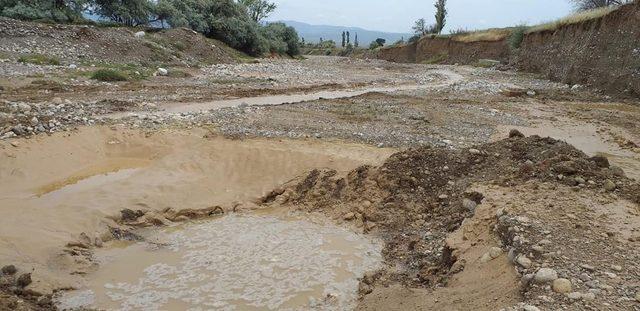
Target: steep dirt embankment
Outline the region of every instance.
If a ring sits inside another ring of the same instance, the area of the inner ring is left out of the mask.
[[[471,64],[480,59],[493,59],[505,62],[509,61],[520,70],[545,74],[551,80],[590,86],[600,89],[610,94],[631,96],[636,97],[640,96],[640,2],[636,1],[601,17],[533,32],[526,33],[519,49],[515,51],[509,48],[507,41],[508,36],[498,40],[462,40],[458,37],[442,38],[425,37],[416,43],[403,46],[384,48],[378,52],[377,57],[388,61],[403,62],[461,64]]]
[[[494,40],[490,41],[477,41],[469,42],[461,41],[454,37],[450,38],[424,37],[416,43],[400,46],[381,49],[378,54],[378,57],[385,60],[397,62],[438,63],[454,64],[455,63],[467,64],[472,63],[480,59],[492,59],[504,61],[508,60],[510,55],[509,47],[505,39]]]
[[[640,96],[640,2],[636,1],[602,17],[579,23],[565,26],[556,29],[537,32],[527,34],[520,49],[516,64],[519,69],[527,71],[544,73],[551,79],[573,84],[580,84],[593,86],[611,93]]]

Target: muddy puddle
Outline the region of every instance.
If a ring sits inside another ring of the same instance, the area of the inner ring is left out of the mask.
[[[194,223],[143,233],[148,241],[129,244],[118,242],[98,251],[95,256],[100,266],[99,271],[87,275],[85,285],[79,290],[65,293],[56,301],[61,309],[69,308],[90,307],[108,310],[338,310],[353,309],[357,297],[358,279],[367,271],[377,269],[381,262],[381,244],[367,237],[321,221],[313,222],[296,218],[285,218],[267,215],[229,215],[218,219]]]
[[[221,206],[228,210],[237,202],[251,202],[265,193],[315,168],[330,168],[346,172],[364,164],[376,165],[388,157],[394,150],[360,145],[335,142],[275,140],[250,140],[238,141],[221,138],[203,138],[207,131],[161,131],[151,135],[135,130],[114,130],[109,128],[91,127],[81,129],[70,135],[61,133],[24,141],[19,148],[11,149],[12,157],[0,155],[0,262],[14,264],[33,271],[34,289],[48,291],[54,288],[75,287],[84,280],[82,276],[85,270],[76,264],[75,259],[60,251],[69,241],[77,241],[82,233],[94,239],[108,235],[112,220],[124,208],[148,211],[194,209]],[[146,253],[169,258],[164,249],[155,253]],[[135,266],[142,272],[147,266]]]

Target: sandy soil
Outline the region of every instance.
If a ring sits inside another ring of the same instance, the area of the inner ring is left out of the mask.
[[[18,289],[12,276],[1,276],[0,308],[53,308],[48,298],[51,290],[78,286],[96,268],[93,250],[114,239],[134,238],[141,227],[165,226],[196,218],[275,205],[304,212],[318,212],[337,224],[385,240],[385,269],[370,272],[361,280],[358,310],[496,310],[564,309],[632,310],[638,307],[638,204],[633,195],[634,179],[640,178],[640,111],[638,103],[617,100],[583,89],[574,89],[524,74],[458,66],[436,66],[318,57],[303,60],[263,60],[255,64],[223,64],[190,69],[190,77],[152,77],[147,80],[117,83],[97,83],[64,68],[42,68],[45,77],[33,77],[34,67],[23,70],[14,62],[0,62],[0,66],[15,66],[14,75],[0,79],[0,137],[0,265],[15,264],[21,273],[32,272],[34,282]],[[332,192],[320,187],[296,202],[290,200],[302,188],[285,189],[317,171],[323,181],[362,180],[368,187],[376,184],[385,191],[356,192],[337,201],[319,200]],[[573,285],[570,293],[558,293],[550,283],[532,283],[530,278],[543,268],[551,268]],[[504,142],[513,128],[528,135],[550,136],[571,143],[577,150],[546,141]],[[459,208],[470,201],[470,192],[483,194],[470,212]],[[612,167],[595,167],[588,158],[605,155]],[[359,205],[380,208],[379,219],[366,217]],[[373,181],[364,173],[377,172],[390,178]],[[514,253],[532,260],[525,268],[517,262]],[[404,158],[417,160],[404,166],[397,163]],[[518,240],[504,232],[517,231]],[[321,202],[336,202],[327,209]],[[386,191],[395,195],[392,203]]]

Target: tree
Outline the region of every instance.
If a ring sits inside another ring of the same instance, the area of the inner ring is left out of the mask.
[[[152,14],[152,3],[147,0],[93,0],[94,13],[107,18],[115,22],[128,26],[136,26],[148,24],[150,17]]]
[[[346,45],[346,34],[343,30],[342,35],[342,42],[341,46],[344,48]]]
[[[356,48],[360,46],[359,45],[358,35],[356,32],[355,36],[354,45]]]
[[[271,3],[266,0],[239,0],[239,2],[247,8],[249,15],[253,21],[258,22],[262,21],[264,19],[274,12],[278,5]]]
[[[426,28],[427,30],[426,22],[424,18],[421,18],[417,20],[412,28],[415,34],[421,36],[428,34]]]
[[[270,53],[286,54],[293,56],[300,54],[299,47],[299,37],[296,31],[293,27],[289,27],[279,21],[275,23],[270,23],[261,29],[262,33],[267,40]]]
[[[70,22],[83,20],[82,13],[88,5],[87,0],[32,0],[28,1],[22,0],[0,0],[0,15],[12,18],[26,20],[47,20],[57,22]]]
[[[170,0],[158,0],[157,4],[153,8],[153,12],[156,17],[156,21],[160,21],[162,28],[165,28],[165,23],[170,19],[178,13],[176,9]]]
[[[576,8],[581,11],[584,10],[588,10],[593,9],[615,5],[619,5],[633,1],[631,0],[570,0],[575,4]]]
[[[348,46],[350,43],[350,33],[348,30],[346,33],[346,42]]]
[[[188,27],[203,34],[208,37],[217,39],[236,49],[243,51],[251,55],[258,56],[268,51],[268,44],[267,40],[260,31],[260,25],[252,20],[248,14],[246,8],[232,0],[169,0],[175,9],[175,14],[168,19],[169,24],[173,27]]]
[[[385,42],[386,44],[386,39],[380,38],[378,38],[374,41],[380,46],[384,46]]]
[[[446,23],[447,10],[446,9],[446,0],[436,0],[435,7],[436,8],[435,19],[436,21],[434,29],[436,33],[440,34],[444,28]]]

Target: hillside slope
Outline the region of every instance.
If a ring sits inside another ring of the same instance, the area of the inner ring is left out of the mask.
[[[222,42],[206,38],[200,34],[188,29],[180,28],[148,32],[143,37],[135,34],[142,30],[122,27],[100,27],[85,25],[66,25],[58,24],[54,25],[20,21],[6,18],[0,18],[0,52],[4,58],[17,58],[22,55],[33,54],[40,54],[58,59],[63,63],[82,62],[98,62],[131,63],[151,62],[177,64],[216,63],[228,63],[235,62],[240,53],[228,47]]]

